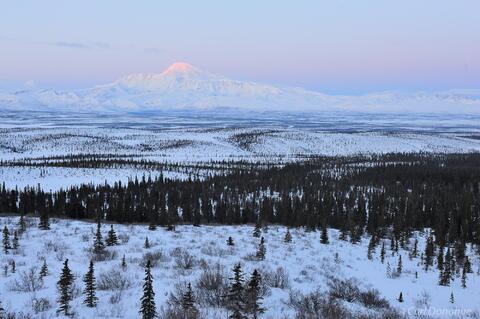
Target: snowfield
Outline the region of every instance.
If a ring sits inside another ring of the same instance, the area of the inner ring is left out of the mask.
[[[209,267],[218,267],[226,278],[231,277],[234,264],[240,262],[247,279],[255,268],[261,272],[266,286],[263,307],[267,310],[260,318],[294,318],[296,310],[290,301],[290,296],[297,298],[316,291],[326,295],[334,278],[343,280],[350,279],[362,290],[377,289],[390,306],[413,318],[416,310],[438,314],[427,318],[478,318],[480,294],[479,261],[473,252],[467,250],[474,273],[468,275],[467,288],[462,288],[459,276],[447,287],[437,285],[439,272],[435,267],[426,272],[422,267],[419,258],[408,258],[413,244],[395,254],[390,251],[388,242],[385,242],[386,252],[384,263],[380,261],[380,247],[375,250],[372,261],[367,259],[368,239],[364,238],[358,245],[339,240],[337,231],[329,230],[330,244],[320,244],[320,232],[306,232],[302,229],[291,229],[292,243],[284,243],[286,227],[272,226],[262,232],[266,242],[266,258],[262,262],[254,257],[260,239],[252,236],[253,226],[178,226],[174,232],[160,228],[152,232],[144,225],[114,225],[121,244],[107,248],[112,254],[112,260],[94,262],[98,288],[102,285],[98,281],[110,274],[117,282],[124,281],[124,287],[103,287],[97,291],[99,302],[97,307],[92,309],[82,304],[83,276],[87,270],[96,227],[95,223],[65,220],[51,220],[51,230],[43,231],[38,229],[36,219],[28,219],[29,228],[20,238],[18,249],[7,254],[1,253],[0,299],[7,312],[30,314],[36,318],[51,318],[56,316],[58,291],[56,287],[63,261],[68,258],[70,267],[75,275],[75,297],[72,303],[76,318],[138,318],[144,271],[143,262],[147,253],[157,256],[153,269],[155,300],[160,313],[167,308],[170,294],[191,282],[196,294],[197,306],[205,318],[227,318],[227,311],[223,308],[210,306],[203,302],[198,281]],[[21,285],[24,276],[31,271],[37,275],[44,261],[48,264],[49,275],[34,288],[27,289]],[[338,299],[341,304],[351,312],[382,316],[381,308],[367,307],[357,300],[349,301]],[[18,217],[2,217],[0,221],[2,229],[5,225],[12,231],[18,227]],[[423,252],[425,243],[425,233],[417,233],[419,253]],[[400,275],[394,274],[401,254],[404,267]],[[123,271],[120,265],[123,254],[128,267]],[[111,225],[104,225],[102,231],[104,240]],[[225,243],[230,235],[236,246],[229,246]],[[150,243],[150,248],[143,248],[147,236]],[[403,295],[403,304],[397,300],[401,291]],[[187,255],[191,264],[187,267],[184,262]],[[12,273],[12,260],[16,269]],[[39,300],[43,301],[42,308],[38,304]],[[454,303],[450,298],[453,291]],[[389,266],[391,276],[387,275]]]

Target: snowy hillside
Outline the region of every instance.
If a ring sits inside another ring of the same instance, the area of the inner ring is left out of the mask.
[[[27,229],[19,238],[17,249],[11,249],[8,254],[0,253],[0,265],[4,271],[0,279],[0,301],[7,312],[32,316],[36,318],[52,318],[59,307],[57,285],[64,260],[68,258],[70,267],[75,277],[71,306],[76,318],[138,318],[146,257],[154,262],[152,271],[156,305],[161,318],[171,318],[166,313],[176,306],[175,297],[181,297],[188,283],[192,284],[195,303],[203,318],[215,319],[226,318],[228,314],[222,303],[222,292],[228,287],[234,264],[240,263],[247,282],[255,268],[263,277],[262,304],[265,311],[261,319],[294,318],[308,310],[309,315],[336,311],[327,318],[350,318],[354,314],[362,314],[366,318],[400,318],[401,313],[413,318],[477,318],[480,291],[477,260],[469,250],[474,273],[468,274],[467,288],[462,288],[460,278],[448,286],[439,286],[437,282],[439,274],[435,266],[425,272],[418,256],[412,257],[413,243],[397,252],[391,251],[385,241],[386,253],[382,261],[380,246],[373,252],[371,260],[367,259],[368,239],[364,238],[357,245],[338,239],[338,231],[329,230],[329,244],[320,244],[320,232],[306,232],[302,229],[291,230],[292,242],[284,242],[287,228],[274,226],[262,231],[266,250],[264,261],[256,257],[260,239],[252,236],[253,226],[178,226],[174,233],[161,228],[153,231],[142,225],[113,225],[120,245],[107,247],[108,259],[94,263],[97,290],[98,306],[90,309],[83,302],[83,278],[88,268],[88,261],[95,257],[92,252],[96,224],[63,220],[52,220],[51,230],[39,230],[37,219],[29,219]],[[0,228],[7,227],[11,232],[18,227],[18,218],[0,218]],[[425,233],[416,233],[419,252],[425,249]],[[47,276],[37,279],[45,260],[48,269]],[[111,225],[104,225],[101,230],[104,241]],[[233,240],[234,246],[226,245],[229,235]],[[215,290],[209,290],[208,284],[216,283]],[[125,268],[120,267],[124,255],[126,263]],[[398,265],[401,256],[403,263],[399,272]],[[150,248],[144,247],[147,236]],[[398,300],[401,292],[403,303]]]
[[[29,110],[53,110],[57,109],[77,111],[107,111],[114,112],[160,110],[190,108],[203,109],[226,108],[261,111],[278,111],[291,112],[310,111],[319,112],[330,111],[385,112],[396,112],[471,113],[480,113],[480,95],[478,90],[461,90],[433,93],[404,94],[392,92],[386,92],[356,96],[334,96],[297,88],[280,87],[252,82],[232,80],[225,77],[207,72],[186,63],[173,63],[167,70],[159,74],[136,74],[124,76],[112,83],[98,86],[88,89],[72,91],[46,90],[24,90],[16,92],[0,94],[0,109]]]

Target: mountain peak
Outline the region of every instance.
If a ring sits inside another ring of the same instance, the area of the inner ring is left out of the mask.
[[[172,64],[162,73],[165,74],[177,74],[182,73],[180,74],[193,73],[197,73],[202,71],[188,63],[184,62],[176,62]]]

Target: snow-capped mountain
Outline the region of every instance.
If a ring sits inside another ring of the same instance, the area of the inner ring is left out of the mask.
[[[480,113],[480,90],[449,91],[433,94],[422,93],[412,94],[404,94],[392,92],[385,92],[360,96],[333,96],[297,88],[287,88],[253,82],[232,80],[222,76],[206,72],[187,63],[173,63],[167,70],[159,74],[136,74],[125,76],[111,83],[88,89],[73,91],[39,90],[22,91],[11,93],[0,93],[0,108],[17,109],[60,109],[80,111],[119,111],[160,110],[182,108],[191,108],[210,109],[220,107],[262,111],[271,110],[288,112],[305,111],[334,111],[338,110],[396,112],[428,112],[457,113],[461,112]]]

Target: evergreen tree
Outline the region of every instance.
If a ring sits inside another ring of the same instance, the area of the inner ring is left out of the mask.
[[[399,254],[399,257],[396,271],[397,275],[401,275],[403,269],[402,256],[403,255]]]
[[[45,260],[44,258],[42,266],[39,273],[40,278],[42,278],[42,279],[48,275],[48,267],[46,262],[46,258]]]
[[[146,237],[144,244],[144,248],[147,249],[149,249],[151,247],[149,241],[148,237]]]
[[[251,314],[253,319],[257,319],[259,314],[264,313],[264,309],[261,307],[261,303],[262,297],[260,293],[261,276],[256,269],[252,274],[246,290],[246,304],[245,308],[247,312]]]
[[[328,232],[325,222],[322,227],[321,234],[321,238],[320,240],[321,244],[327,244],[329,243]]]
[[[292,236],[289,230],[289,228],[287,228],[287,231],[284,238],[284,243],[290,243],[292,240]]]
[[[124,271],[126,270],[127,266],[125,255],[126,254],[124,254],[121,261],[121,266]]]
[[[10,249],[11,249],[10,240],[10,233],[6,225],[5,224],[3,231],[3,241],[2,239],[3,249],[5,254],[8,254]]]
[[[259,221],[257,221],[257,224],[256,222],[255,227],[253,233],[253,237],[259,238],[261,234],[261,226]]]
[[[101,231],[101,225],[100,221],[98,221],[97,226],[97,228],[94,240],[93,248],[93,252],[97,255],[101,255],[105,254],[105,245],[104,245],[102,236]]]
[[[108,233],[106,241],[107,246],[111,246],[118,245],[118,239],[115,231],[113,227],[113,225],[111,225],[111,227]]]
[[[141,299],[141,307],[140,314],[142,315],[142,319],[152,319],[156,317],[156,312],[155,299],[154,301],[155,294],[153,290],[153,278],[151,272],[151,263],[148,259],[145,269],[145,275],[143,287],[143,295]]]
[[[469,260],[469,258],[467,255],[465,258],[464,267],[462,268],[466,269],[466,272],[469,273],[473,273],[471,266],[471,264]]]
[[[5,309],[3,308],[2,303],[0,300],[0,319],[6,319]]]
[[[18,233],[16,229],[14,232],[14,236],[12,240],[12,248],[15,250],[17,250],[19,246],[19,242]]]
[[[450,300],[449,299],[450,303],[454,304],[455,302],[453,291],[452,293],[451,291]]]
[[[440,273],[440,277],[439,284],[443,286],[449,286],[450,284],[451,279],[452,275],[451,266],[452,256],[450,248],[448,248],[445,257],[443,269]]]
[[[227,241],[227,245],[230,246],[234,246],[234,242],[232,237],[230,236]]]
[[[461,284],[462,288],[466,288],[467,272],[465,267],[463,267],[461,280]]]
[[[84,279],[85,287],[84,292],[85,298],[83,303],[87,305],[87,307],[96,307],[98,299],[96,296],[96,289],[94,271],[94,266],[93,261],[90,261],[89,269],[87,273],[85,274]]]
[[[385,249],[385,244],[383,240],[382,243],[380,254],[381,263],[383,264],[385,259],[386,250]]]
[[[70,316],[70,302],[72,299],[72,287],[74,278],[70,269],[68,265],[68,259],[66,259],[63,267],[61,276],[57,284],[60,295],[58,301],[60,305],[57,312],[62,314],[66,316]]]
[[[20,232],[22,233],[26,231],[26,224],[23,212],[22,212],[20,216],[18,224]]]
[[[403,298],[403,294],[401,291],[397,300],[401,303],[405,300]]]
[[[15,260],[12,260],[11,263],[11,272],[14,273],[16,272],[16,265]]]
[[[372,235],[370,239],[367,251],[367,258],[370,260],[372,260],[372,255],[375,250],[376,240],[374,235]]]
[[[244,293],[244,289],[243,285],[244,281],[243,274],[240,263],[239,263],[234,266],[233,270],[234,276],[230,280],[231,282],[227,298],[229,303],[228,307],[232,312],[229,318],[234,319],[242,319],[246,317],[243,314],[245,308]]]
[[[50,230],[50,226],[49,217],[48,211],[46,209],[42,209],[40,213],[40,219],[38,227],[42,230]]]
[[[430,235],[427,240],[427,241],[424,254],[424,260],[425,270],[428,271],[430,266],[434,265],[433,264],[433,260],[435,249],[433,238],[431,235]]]
[[[265,244],[264,237],[261,237],[260,243],[257,250],[256,255],[257,259],[262,260],[266,259],[265,258],[266,253],[266,249]]]
[[[188,282],[187,289],[185,292],[182,297],[181,304],[182,309],[185,316],[185,318],[196,318],[198,315],[198,311],[196,307],[195,306],[195,300],[193,292],[191,285],[192,284]]]
[[[444,250],[443,246],[441,247],[440,247],[437,258],[437,269],[441,272],[443,271],[444,265]]]

